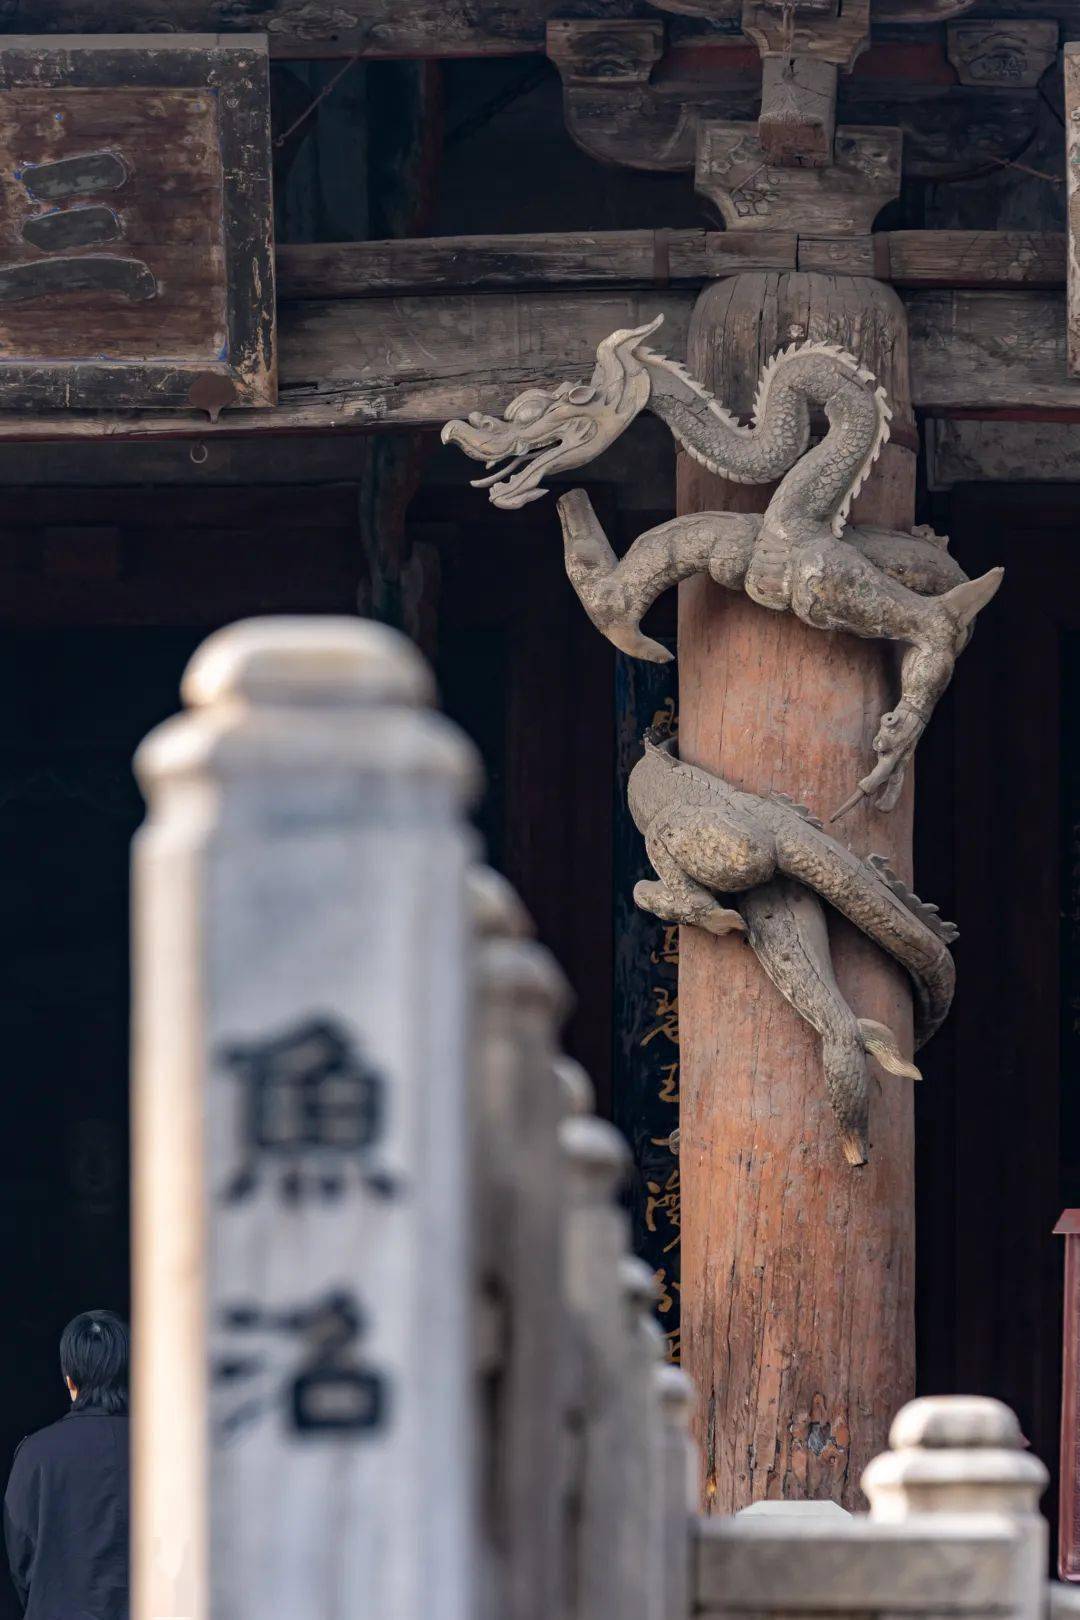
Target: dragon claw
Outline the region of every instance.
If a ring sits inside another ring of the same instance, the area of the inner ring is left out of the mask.
[[[926,718],[912,705],[902,701],[897,707],[883,716],[873,745],[879,762],[868,775],[861,779],[855,791],[829,818],[830,824],[840,819],[865,798],[874,797],[875,808],[882,812],[888,812],[895,808],[902,790],[907,765],[925,728]]]

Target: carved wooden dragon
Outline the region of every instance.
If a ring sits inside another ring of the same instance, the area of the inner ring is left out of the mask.
[[[686,451],[714,474],[751,484],[782,479],[763,516],[710,512],[677,518],[641,535],[618,561],[583,490],[574,490],[559,499],[567,573],[589,616],[607,638],[633,656],[662,662],[671,655],[639,629],[642,615],[664,589],[698,571],[774,610],[790,610],[813,627],[905,642],[899,703],[882,717],[874,743],[878,762],[832,819],[870,793],[883,811],[894,806],[911,755],[970,635],[973,618],[996,592],[1004,571],[997,568],[970,582],[931,531],[846,528],[850,508],[889,435],[890,408],[870,372],[838,347],[815,342],[794,346],[771,359],[760,379],[752,426],[742,425],[680,365],[644,346],[662,318],[638,329],[616,332],[601,343],[590,383],[524,391],[509,404],[502,420],[479,413],[444,426],[442,438],[498,470],[476,482],[498,507],[514,509],[543,495],[542,478],[582,466],[608,448],[644,408],[660,416]],[[810,450],[810,406],[823,406],[830,429]]]
[[[842,997],[834,975],[821,896],[905,967],[914,984],[917,1047],[927,1041],[947,1016],[956,978],[949,946],[958,931],[910,891],[879,856],[863,861],[826,833],[807,809],[778,794],[766,798],[737,790],[721,778],[679,760],[646,736],[644,754],[629,777],[629,806],[659,880],[635,885],[636,904],[666,921],[698,926],[716,934],[743,931],[769,977],[798,1013],[821,1035],[826,1085],[847,1162],[858,1166],[868,1159],[868,1053],[892,1073],[919,1079],[919,1070],[903,1056],[894,1033],[877,1021],[857,1017]],[[717,895],[733,898],[735,910],[723,904]]]

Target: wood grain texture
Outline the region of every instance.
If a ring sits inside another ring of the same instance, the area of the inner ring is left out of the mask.
[[[929,490],[948,490],[961,483],[1012,483],[1051,482],[1074,483],[1080,481],[1080,432],[1074,423],[1051,421],[974,420],[963,418],[934,418],[926,423],[926,477]]]
[[[282,299],[353,297],[382,293],[423,295],[451,290],[619,285],[625,287],[679,283],[696,284],[742,270],[795,268],[796,240],[793,232],[782,229],[740,233],[682,229],[666,231],[638,230],[586,233],[547,233],[318,244],[281,244],[277,249],[278,288]]]
[[[124,156],[124,183],[105,192],[120,221],[120,241],[88,256],[88,270],[121,254],[143,261],[151,277],[151,293],[140,303],[93,288],[62,296],[27,297],[5,313],[0,328],[0,353],[6,359],[56,359],[84,353],[111,360],[141,359],[150,352],[181,361],[195,353],[215,354],[227,342],[224,253],[221,229],[222,179],[214,98],[209,91],[172,89],[150,95],[141,90],[109,88],[62,95],[55,90],[12,89],[0,94],[0,252],[5,270],[12,265],[49,267],[49,246],[32,242],[33,224],[73,219],[73,210],[49,213],[27,193],[26,164],[45,166],[70,151],[116,150]]]
[[[1066,147],[1068,270],[1068,365],[1071,375],[1080,375],[1080,51],[1076,43],[1068,43],[1063,52],[1064,76]]]
[[[703,1508],[709,1514],[726,1514],[762,1498],[832,1497],[854,1507],[862,1467],[884,1444],[891,1416],[914,1388],[912,1100],[909,1083],[881,1076],[871,1096],[871,1161],[854,1171],[842,1159],[825,1094],[818,1044],[740,942],[683,929],[680,968],[682,1066],[680,1155],[683,1183],[683,1354],[698,1393],[697,1434],[703,1457]],[[889,702],[894,679],[888,654],[880,645],[822,633],[698,578],[679,588],[680,754],[755,792],[787,791],[819,812],[840,803],[869,760],[876,717]],[[727,402],[746,411],[748,387],[778,343],[808,337],[842,342],[878,375],[903,422],[910,422],[905,322],[897,297],[876,283],[808,275],[740,277],[705,291],[695,313],[689,344],[690,368]],[[856,1010],[910,1036],[910,994],[902,973],[838,918],[829,918],[833,959],[843,995]],[[856,518],[903,529],[913,521],[914,455],[892,444],[856,506]],[[861,805],[842,825],[841,838],[860,854],[879,851],[910,878],[911,783],[890,816]],[[679,510],[762,510],[770,491],[726,484],[683,462],[679,478]]]
[[[630,19],[651,14],[640,0],[466,0],[247,0],[241,8],[229,0],[13,0],[0,21],[0,32],[30,32],[39,27],[45,12],[50,31],[91,34],[127,31],[154,34],[209,31],[227,33],[266,32],[273,56],[306,59],[345,57],[448,57],[511,56],[542,51],[545,25],[549,16]],[[719,31],[738,35],[743,0],[669,0],[660,9],[678,14],[676,26],[693,29],[708,40]],[[936,22],[969,11],[969,0],[875,0],[875,17],[882,22]],[[971,16],[1042,19],[1055,18],[1075,26],[1075,0],[982,0]]]
[[[215,424],[195,412],[148,411],[114,414],[73,409],[59,413],[0,411],[0,440],[215,439],[262,433],[369,431],[392,427],[440,427],[449,419],[477,409],[500,414],[516,391],[534,384],[547,387],[591,372],[598,343],[616,329],[639,325],[662,311],[666,320],[656,345],[673,356],[684,357],[692,292],[672,290],[459,294],[399,298],[319,299],[282,305],[280,312],[280,390],[277,408],[266,410],[229,409]],[[1065,298],[1062,292],[914,291],[904,297],[910,324],[911,396],[914,404],[936,414],[1060,411],[1080,413],[1080,388],[1065,369]],[[791,341],[787,332],[777,332],[777,347]]]
[[[274,348],[275,305],[271,243],[267,61],[264,42],[203,38],[156,43],[120,36],[101,40],[10,37],[0,45],[0,401],[15,409],[177,407],[199,398],[209,407],[206,378],[214,379],[213,403],[269,404],[275,397]]]
[[[1080,389],[1068,374],[1065,296],[1055,292],[918,291],[905,298],[910,328],[912,395],[918,406],[932,410],[1047,408],[1080,409]]]
[[[509,56],[543,50],[546,18],[570,10],[579,17],[612,15],[630,17],[645,10],[638,0],[574,0],[568,9],[565,0],[248,0],[240,7],[231,0],[48,0],[48,25],[51,30],[87,34],[127,31],[145,33],[185,33],[205,31],[267,33],[273,55],[303,59],[345,57],[357,54],[373,57],[446,57]],[[28,32],[41,25],[42,0],[15,0],[0,24],[2,32]],[[737,30],[742,0],[717,0],[717,21]]]
[[[283,300],[354,298],[383,294],[439,295],[450,291],[617,286],[697,285],[731,274],[762,269],[790,269],[872,275],[904,287],[984,288],[1007,287],[1059,288],[1065,286],[1065,234],[1048,232],[913,230],[841,238],[779,230],[711,231],[682,229],[454,237],[363,242],[280,244],[277,249],[278,291]]]

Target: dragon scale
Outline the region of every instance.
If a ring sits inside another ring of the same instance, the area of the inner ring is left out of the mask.
[[[705,928],[712,933],[743,932],[769,975],[793,1008],[822,1035],[827,1088],[849,1162],[859,1165],[869,1156],[867,1054],[895,1073],[919,1077],[891,1031],[871,1020],[859,1019],[847,1005],[833,975],[827,932],[818,902],[824,900],[905,968],[913,984],[916,1008],[915,1048],[930,1038],[947,1016],[956,982],[949,946],[957,931],[907,889],[880,858],[860,859],[828,834],[806,808],[778,795],[765,797],[739,790],[720,777],[679,760],[646,737],[644,755],[630,774],[629,805],[660,881],[639,883],[634,895],[639,905],[667,921]]]

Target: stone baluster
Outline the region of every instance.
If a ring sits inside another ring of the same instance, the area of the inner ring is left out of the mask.
[[[184,676],[186,712],[152,733],[136,758],[150,813],[135,848],[135,1319],[133,1573],[135,1620],[386,1615],[402,1620],[474,1620],[476,1547],[467,1165],[467,868],[473,845],[463,811],[477,774],[471,748],[454,727],[430,711],[431,681],[421,658],[396,632],[353,618],[249,620],[209,638]]]
[[[513,888],[488,869],[478,869],[472,880],[477,931],[477,1012],[473,1157],[481,1286],[498,1325],[498,1351],[489,1372],[483,1477],[490,1580],[484,1597],[485,1611],[502,1620],[554,1620],[563,1592],[565,1365],[567,1339],[562,1274],[562,1159],[557,1130],[565,1108],[556,1074],[556,1032],[569,1004],[569,990],[551,954],[528,936],[531,924]]]
[[[572,1419],[575,1443],[569,1482],[573,1546],[568,1552],[569,1588],[566,1609],[572,1620],[606,1620],[635,1613],[639,1595],[630,1589],[629,1564],[623,1555],[624,1505],[633,1452],[619,1389],[634,1347],[627,1326],[627,1312],[621,1265],[628,1252],[628,1223],[614,1196],[629,1168],[629,1152],[620,1134],[609,1124],[591,1115],[570,1115],[559,1128],[565,1159],[567,1196],[563,1227],[566,1293],[575,1348],[580,1358]]]
[[[624,1364],[616,1394],[622,1410],[628,1457],[621,1507],[621,1550],[625,1560],[629,1602],[623,1612],[627,1620],[663,1620],[666,1573],[661,1560],[664,1517],[663,1440],[657,1372],[662,1363],[666,1344],[653,1312],[658,1292],[651,1268],[635,1256],[625,1256],[620,1265],[626,1313]]]
[[[1044,1608],[1047,1562],[1047,1525],[1037,1506],[1050,1476],[1042,1463],[1027,1451],[1017,1418],[1008,1406],[991,1398],[971,1396],[922,1397],[901,1408],[890,1429],[890,1450],[874,1459],[863,1472],[862,1487],[870,1503],[871,1519],[883,1524],[902,1524],[932,1515],[998,1515],[1010,1520],[1016,1537],[1016,1555],[1011,1561],[1011,1590],[1000,1592],[1001,1607],[1017,1620],[1040,1620]]]
[[[659,1563],[662,1571],[662,1620],[688,1620],[693,1608],[691,1552],[697,1479],[697,1458],[690,1431],[694,1395],[691,1381],[679,1367],[663,1361],[654,1371],[659,1407],[661,1447],[662,1514]]]

